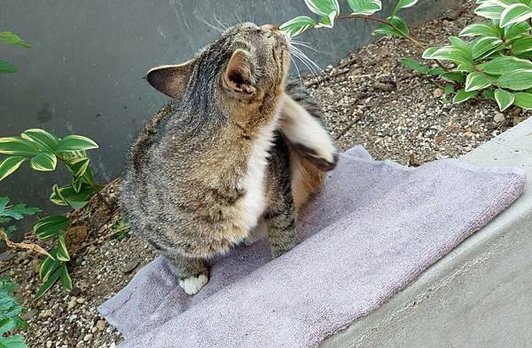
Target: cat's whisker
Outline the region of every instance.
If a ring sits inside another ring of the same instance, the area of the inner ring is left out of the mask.
[[[224,29],[220,27],[218,27],[210,23],[203,18],[204,17],[196,17],[200,19],[200,21],[201,21],[212,29],[219,33],[223,33],[224,31]]]
[[[299,52],[295,51],[292,51],[291,54],[292,54],[294,58],[296,58],[301,62],[304,64],[304,65],[315,78],[317,75],[315,70],[313,66],[312,66],[308,63],[301,57]]]
[[[298,54],[302,60],[306,61],[309,65],[313,66],[316,71],[320,74],[324,73],[324,70],[312,60],[304,53],[298,48],[294,46],[292,46],[293,50],[296,52],[298,52]]]
[[[214,19],[221,28],[223,28],[223,31],[226,31],[229,27],[229,25],[227,24],[223,24],[220,19],[221,18],[219,18],[215,15],[214,14]]]
[[[234,13],[238,22],[241,23],[243,22],[240,17],[237,11],[234,12]]]
[[[322,73],[324,72],[323,69],[312,60],[302,51],[299,48],[295,47],[294,46],[295,50],[296,50],[300,53],[302,57],[315,67],[316,69]]]
[[[315,52],[317,52],[319,51],[309,45],[305,43],[292,40],[291,43],[292,44],[296,46],[301,46],[309,49]]]
[[[291,59],[291,61],[293,64],[296,70],[298,77],[299,82],[302,84],[302,79],[300,71],[298,67],[295,59]],[[291,57],[293,58],[292,54]]]
[[[293,58],[294,63],[298,60],[302,62],[308,69],[308,67],[296,51],[291,50],[290,53]],[[315,73],[311,70],[309,71],[313,74]]]
[[[312,44],[308,41],[304,41],[294,38],[292,38],[291,42],[295,42],[302,43],[309,45]]]
[[[298,58],[308,69],[316,78],[322,70],[321,69],[321,68],[314,63],[307,57],[298,49],[294,47],[292,47],[294,56]]]

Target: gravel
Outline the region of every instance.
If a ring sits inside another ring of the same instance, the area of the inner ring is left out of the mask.
[[[342,150],[361,143],[376,159],[390,159],[406,165],[417,166],[425,162],[446,157],[459,157],[530,116],[519,108],[512,108],[501,114],[493,101],[474,101],[459,105],[453,105],[446,101],[440,82],[420,75],[399,65],[398,58],[406,56],[420,57],[421,50],[405,41],[393,38],[383,38],[354,52],[335,67],[330,67],[320,76],[303,79],[312,94],[324,107],[326,123]],[[133,236],[116,240],[110,227],[118,218],[115,212],[102,212],[101,204],[88,210],[77,235],[75,247],[77,251],[70,266],[75,288],[68,294],[57,285],[40,301],[33,301],[32,297],[39,285],[37,271],[40,260],[34,255],[22,252],[8,254],[0,264],[1,275],[9,275],[20,285],[17,295],[28,310],[23,316],[29,321],[29,330],[23,333],[30,347],[115,347],[122,339],[121,334],[109,326],[97,313],[96,307],[125,286],[137,270],[154,258],[155,254],[147,244]],[[454,11],[452,16],[428,22],[412,31],[414,36],[428,45],[436,45],[444,42],[447,36],[456,34],[466,25],[473,22],[472,9],[475,1],[468,0],[460,11]],[[106,189],[105,195],[118,192],[118,181]]]

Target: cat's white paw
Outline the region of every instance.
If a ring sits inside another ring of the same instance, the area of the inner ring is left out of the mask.
[[[179,283],[180,287],[189,295],[193,295],[199,292],[200,289],[204,287],[204,285],[208,282],[208,278],[205,274],[200,274],[198,277],[194,276],[184,279],[180,280]]]

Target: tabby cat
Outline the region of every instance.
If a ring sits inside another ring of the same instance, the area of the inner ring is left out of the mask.
[[[260,26],[250,23],[243,23],[226,30],[219,39],[204,49],[197,57],[183,64],[157,67],[148,72],[147,80],[155,89],[175,99],[145,125],[131,147],[121,201],[135,231],[176,266],[180,274],[180,285],[188,295],[197,293],[208,281],[208,260],[242,242],[253,242],[262,226],[266,226],[273,257],[278,257],[297,244],[294,226],[296,212],[320,186],[324,171],[333,170],[337,161],[337,153],[333,142],[321,123],[319,109],[302,88],[285,82],[289,66],[289,39],[273,25]]]

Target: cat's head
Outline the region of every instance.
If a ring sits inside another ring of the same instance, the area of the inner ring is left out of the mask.
[[[162,66],[150,70],[147,75],[147,80],[155,89],[175,99],[187,98],[216,97],[220,99],[225,103],[235,106],[239,104],[248,105],[259,105],[273,94],[278,94],[282,91],[290,63],[289,48],[289,38],[279,31],[276,26],[270,25],[258,26],[252,23],[242,23],[227,29],[215,42],[208,46],[195,58],[183,64]]]

